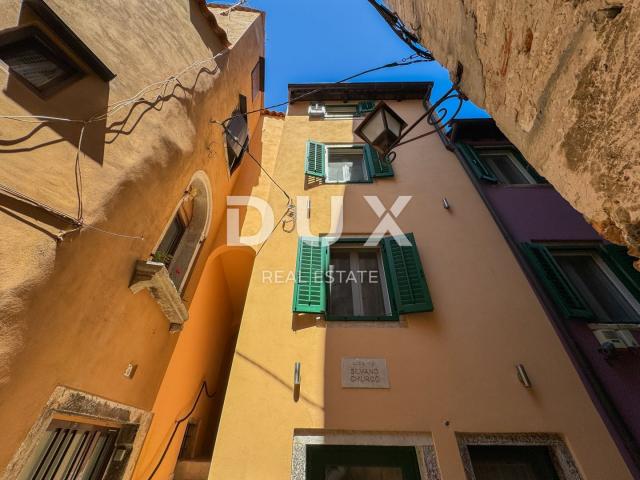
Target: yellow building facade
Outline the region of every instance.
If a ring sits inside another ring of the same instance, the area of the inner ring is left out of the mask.
[[[291,105],[275,136],[280,139],[273,177],[297,204],[296,227],[276,228],[255,258],[213,457],[209,479],[446,479],[474,479],[472,459],[479,455],[512,455],[505,468],[545,468],[555,472],[539,478],[630,479],[629,473],[533,291],[460,161],[435,134],[397,148],[391,176],[376,176],[377,168],[365,167],[367,151],[354,131],[363,119],[358,110],[384,100],[408,125],[424,113],[422,99],[432,86],[428,83],[339,84],[290,85],[290,96],[309,95]],[[354,271],[354,257],[359,265],[373,265],[363,243],[387,214],[403,233],[413,233],[414,245],[400,250],[401,261],[382,247],[374,271],[387,277],[379,290],[371,290],[371,282],[359,280],[348,293],[321,276],[319,290],[310,289],[310,272]],[[305,256],[300,238],[314,235],[343,240],[329,246],[321,257]],[[274,186],[267,198],[277,217],[287,208],[287,197]],[[330,215],[332,198],[343,205],[342,218]],[[401,282],[418,279],[408,301]],[[428,131],[425,121],[413,131],[417,135]],[[428,290],[421,289],[421,269]],[[403,260],[407,277],[400,275]]]

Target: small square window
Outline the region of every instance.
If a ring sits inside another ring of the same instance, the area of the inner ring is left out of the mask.
[[[326,176],[325,181],[328,183],[356,183],[369,181],[369,176],[364,158],[364,148],[361,146],[327,146],[327,157]]]
[[[82,72],[65,53],[60,50],[47,36],[36,27],[31,26],[3,34],[0,38],[0,58],[8,67],[9,71],[42,97],[48,97],[75,79],[80,77]]]
[[[330,247],[329,293],[328,312],[330,316],[347,317],[381,317],[390,315],[391,311],[388,290],[384,272],[381,247],[366,247],[359,243],[338,242]]]
[[[481,446],[475,445],[468,448],[476,480],[559,480],[558,476],[552,461],[548,446]]]

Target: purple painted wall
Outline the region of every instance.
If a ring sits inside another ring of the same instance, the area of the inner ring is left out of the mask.
[[[551,185],[506,186],[494,185],[483,185],[483,189],[488,199],[516,242],[555,240],[572,241],[576,240],[601,241],[600,237],[578,212],[571,207]]]
[[[603,241],[579,213],[572,208],[550,185],[512,186],[504,186],[482,183],[480,187],[496,214],[514,242],[541,241]],[[620,351],[616,358],[607,359],[598,350],[600,345],[586,322],[578,320],[568,320],[552,314],[552,321],[563,323],[573,342],[579,349],[587,360],[605,392],[634,439],[636,445],[640,445],[640,373],[640,352]],[[547,311],[554,311],[554,305],[548,302]],[[640,331],[635,331],[634,336],[640,341]],[[622,451],[626,459],[631,458]]]

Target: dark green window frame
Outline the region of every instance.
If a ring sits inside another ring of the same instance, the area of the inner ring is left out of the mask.
[[[362,148],[364,165],[367,171],[367,179],[362,181],[330,182],[343,184],[354,183],[371,183],[377,178],[393,177],[394,173],[392,165],[381,157],[376,150],[367,144],[327,144],[310,140],[306,144],[305,167],[305,175],[326,179],[326,168],[328,149],[333,147],[350,148]]]
[[[561,316],[568,319],[582,319],[586,321],[599,322],[595,314],[589,305],[562,270],[550,250],[592,250],[599,255],[612,272],[636,300],[640,302],[640,273],[633,266],[634,258],[627,255],[626,248],[611,244],[564,244],[522,243],[520,247],[525,257],[541,283],[546,293],[550,297]]]
[[[462,155],[465,161],[477,178],[489,183],[511,186],[536,185],[541,185],[548,184],[548,181],[537,172],[526,160],[516,147],[509,145],[484,145],[480,148],[458,141],[455,145],[457,149]],[[535,182],[531,184],[505,184],[499,181],[493,170],[480,156],[483,150],[488,150],[505,151],[512,154],[520,165]]]
[[[413,233],[406,234],[411,246],[402,246],[391,236],[381,238],[379,245],[382,256],[384,272],[391,310],[389,314],[381,316],[340,316],[330,315],[327,311],[327,302],[328,294],[327,275],[330,257],[330,246],[328,237],[314,238],[299,238],[293,301],[293,311],[299,313],[309,313],[324,314],[327,320],[368,321],[398,321],[401,314],[433,311],[433,304]],[[345,237],[339,239],[337,243],[354,243],[363,244],[368,239],[362,238]]]

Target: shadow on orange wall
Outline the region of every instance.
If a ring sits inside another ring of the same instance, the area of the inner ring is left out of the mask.
[[[213,398],[202,394],[188,422],[195,424],[194,440],[183,453],[182,458],[210,459],[220,415],[246,293],[255,256],[254,250],[248,247],[235,247],[221,246],[210,255],[207,261],[189,310],[190,317],[182,331],[153,407],[154,418],[134,473],[134,479],[146,479],[157,465],[174,429],[175,421],[191,410],[202,382],[206,381]],[[175,466],[187,425],[184,421],[180,426],[154,478],[161,479],[169,478]]]

